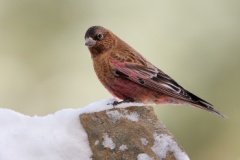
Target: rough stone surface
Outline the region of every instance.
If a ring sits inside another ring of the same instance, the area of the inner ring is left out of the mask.
[[[85,114],[80,115],[80,119],[83,126],[88,135],[89,142],[93,153],[92,158],[94,160],[136,160],[139,154],[146,154],[154,160],[161,159],[153,152],[152,147],[155,141],[153,134],[163,134],[172,136],[171,134],[165,127],[158,119],[153,110],[153,107],[130,107],[122,109],[118,108],[114,108],[110,110],[93,113]],[[173,152],[167,150],[165,160],[172,160],[176,159]],[[148,142],[143,144],[143,139]],[[176,145],[182,150],[179,144]],[[174,142],[176,140],[173,138]],[[110,146],[112,147],[105,147]]]

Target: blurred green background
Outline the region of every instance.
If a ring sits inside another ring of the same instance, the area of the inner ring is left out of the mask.
[[[121,1],[101,0],[103,1],[75,0],[0,0],[0,107],[9,108],[28,115],[44,115],[52,113],[64,108],[77,108],[85,106],[90,103],[111,97],[95,76],[89,51],[84,45],[84,33],[91,25],[101,25],[111,30],[137,50],[154,64],[160,68],[187,89],[206,100],[214,104],[215,108],[230,118],[224,119],[201,110],[185,106],[156,106],[155,110],[161,120],[175,136],[192,159],[197,160],[238,160],[240,156],[240,111],[239,107],[240,91],[240,0],[211,0],[195,1],[185,0],[181,1],[175,0],[164,1],[160,0],[148,1],[141,0]]]

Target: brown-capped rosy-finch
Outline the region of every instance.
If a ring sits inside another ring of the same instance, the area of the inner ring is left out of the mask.
[[[93,62],[95,71],[99,79],[106,89],[114,96],[124,101],[119,102],[115,101],[112,105],[116,105],[123,102],[137,102],[147,104],[187,104],[212,112],[224,117],[224,115],[214,109],[212,105],[204,100],[191,93],[182,87],[174,80],[166,74],[149,62],[141,55],[135,50],[122,40],[110,31],[100,26],[91,26],[87,31],[85,35],[85,45],[89,48]]]

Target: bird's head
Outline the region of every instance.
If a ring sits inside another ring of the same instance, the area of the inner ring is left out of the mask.
[[[100,54],[104,51],[106,51],[114,47],[116,43],[116,39],[114,34],[110,31],[100,26],[92,26],[86,31],[85,36],[85,45],[88,46],[89,50],[90,50],[91,54]]]

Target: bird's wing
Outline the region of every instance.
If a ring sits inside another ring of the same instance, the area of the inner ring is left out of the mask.
[[[198,97],[190,92],[186,90],[182,87],[170,77],[156,67],[150,64],[146,66],[136,63],[119,61],[119,60],[113,58],[111,59],[110,59],[112,67],[114,68],[115,75],[124,78],[128,79],[138,84],[146,87],[151,89],[169,96],[175,98],[188,102],[193,105],[202,109],[207,110],[221,116],[222,117],[226,117],[218,111],[213,108],[213,105]]]
[[[198,104],[200,100],[201,102],[206,103],[206,105],[212,106],[212,105],[196,96],[186,90],[182,87],[170,77],[156,67],[152,66],[149,67],[138,64],[137,63],[125,62],[124,63],[116,59],[110,59],[111,63],[115,71],[115,75],[118,76],[122,76],[120,77],[126,78],[138,84],[146,87],[159,92],[175,98],[190,102],[191,103]]]

